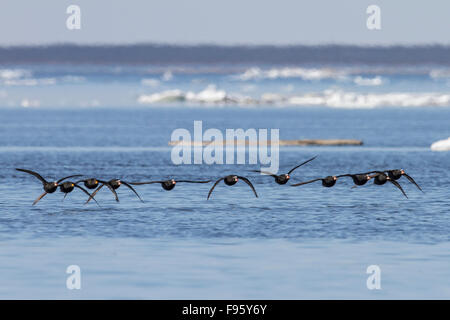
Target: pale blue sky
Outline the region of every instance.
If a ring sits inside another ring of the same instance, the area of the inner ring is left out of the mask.
[[[322,0],[310,1],[288,0],[154,0],[147,1],[139,0],[113,1],[109,0],[42,0],[36,1],[14,0],[0,0],[0,45],[23,44],[44,44],[65,42],[84,43],[121,43],[154,42],[180,44],[212,43],[221,44],[316,44],[335,43],[376,45],[381,44],[450,44],[450,1],[430,0],[426,1],[412,0],[369,1],[365,0]],[[67,18],[66,9],[69,4],[76,4],[81,7],[82,17],[82,30],[67,31],[65,22]],[[369,31],[366,27],[366,7],[374,3],[381,7],[382,31]]]

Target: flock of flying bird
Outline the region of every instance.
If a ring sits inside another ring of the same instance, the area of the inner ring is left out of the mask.
[[[128,182],[118,179],[114,179],[107,181],[91,178],[78,180],[74,182],[67,179],[82,177],[84,175],[73,175],[62,178],[56,181],[49,182],[36,172],[30,170],[17,168],[16,170],[30,174],[40,180],[43,185],[44,192],[33,202],[33,206],[40,201],[45,195],[56,192],[59,186],[61,192],[65,194],[63,199],[76,188],[80,189],[89,197],[86,203],[93,200],[98,204],[94,196],[105,186],[112,192],[117,202],[120,202],[116,190],[122,185],[127,186],[143,203],[143,201],[133,186],[151,184],[161,184],[163,189],[169,191],[173,189],[177,183],[208,183],[212,180],[201,181],[185,180],[164,180],[141,182]],[[334,175],[293,184],[290,186],[300,186],[319,181],[321,181],[323,187],[333,187],[339,178],[350,177],[353,181],[355,187],[365,185],[369,180],[373,180],[375,185],[383,185],[387,182],[391,183],[395,186],[407,197],[405,192],[397,180],[404,176],[420,190],[423,192],[420,186],[416,183],[412,177],[405,173],[404,169],[394,169],[396,170],[375,171],[353,174]],[[216,186],[223,180],[226,185],[231,186],[235,184],[240,180],[246,183],[252,190],[255,196],[258,197],[257,193],[253,185],[248,178],[237,175],[228,175],[218,179],[211,188],[206,199],[209,199]],[[270,176],[274,178],[276,183],[280,185],[286,184],[290,179],[293,171],[302,166],[315,159],[317,157],[313,157],[291,169],[288,173],[277,175],[269,172],[257,170],[252,170],[252,172],[256,172]],[[86,189],[94,190],[91,195]],[[81,187],[82,182],[85,188]]]

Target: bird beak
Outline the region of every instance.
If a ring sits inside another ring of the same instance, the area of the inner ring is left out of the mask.
[[[333,176],[333,180],[337,180],[337,177],[335,176]]]
[[[95,184],[98,184],[98,180],[95,180]]]
[[[71,184],[72,187],[74,187],[74,184]]]
[[[290,179],[290,175],[287,175],[286,178],[289,179]]]
[[[401,173],[401,174],[405,174],[405,172],[402,168]]]

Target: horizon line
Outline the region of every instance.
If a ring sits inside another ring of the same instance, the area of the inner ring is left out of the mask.
[[[255,43],[218,43],[210,42],[188,43],[153,42],[133,42],[127,43],[97,42],[89,43],[67,42],[53,42],[40,44],[35,43],[21,44],[0,44],[0,49],[19,48],[30,48],[53,47],[62,47],[66,46],[81,47],[137,47],[141,46],[164,47],[176,47],[180,48],[195,47],[209,47],[232,48],[279,48],[302,47],[344,47],[367,48],[424,48],[433,47],[450,48],[450,43],[445,44],[436,42],[431,43],[393,43],[389,44],[381,43],[368,44],[356,43],[335,43],[331,42],[327,43],[295,43],[277,44],[263,43],[259,44]]]

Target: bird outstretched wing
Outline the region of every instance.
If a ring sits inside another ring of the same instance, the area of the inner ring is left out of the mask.
[[[79,177],[83,175],[70,175],[72,176],[68,176],[60,179],[56,181],[58,184],[63,181],[67,179],[75,177]]]
[[[96,199],[85,189],[76,184],[74,184],[75,187],[81,190],[96,202],[97,205],[100,206]],[[67,193],[66,194],[67,196]]]
[[[149,181],[147,182],[131,182],[128,184],[133,185],[145,185],[147,184],[162,183],[166,181]]]
[[[134,192],[137,197],[138,197],[141,202],[144,202],[136,191],[130,184],[126,182],[121,180],[121,183],[126,186]]]
[[[247,178],[240,176],[238,176],[238,179],[240,179],[244,181],[244,182],[250,186],[254,193],[256,197],[258,197],[257,193],[253,185]]]
[[[223,177],[219,179],[214,183],[214,184],[210,190],[207,197],[207,201],[209,199],[213,191],[216,186],[220,181],[224,180],[224,177]]]
[[[316,179],[310,180],[308,181],[302,182],[295,184],[290,185],[292,186],[298,186],[307,184],[318,181],[322,180],[322,178],[318,178]]]
[[[46,194],[47,196],[47,192],[45,192],[39,196],[33,203],[33,205],[36,205]]]
[[[406,198],[408,198],[407,194],[405,192],[401,186],[397,181],[390,179],[388,180],[401,191]]]
[[[340,175],[337,175],[336,178],[345,177],[351,177],[355,175],[360,175],[358,174],[344,174]]]
[[[108,183],[104,183],[102,184],[90,195],[88,199],[85,203],[85,204],[89,203],[90,200],[94,199],[94,197],[98,192],[99,191],[106,185],[110,185]]]
[[[412,177],[405,173],[406,174],[404,174],[407,179],[417,187],[420,191],[424,192],[421,188],[415,181]]]
[[[24,169],[16,168],[17,171],[19,171],[27,173],[32,175],[39,179],[43,184],[46,184],[47,182],[42,176],[35,172],[30,170]]]
[[[312,161],[318,157],[316,156],[312,157],[314,158],[309,159],[293,168],[287,173],[290,174],[295,170],[301,166],[303,166],[303,165],[308,163],[308,162]]]
[[[259,170],[251,170],[251,172],[255,172],[260,173],[271,176],[275,178],[277,177],[277,175],[267,171]]]
[[[119,202],[119,199],[117,193],[114,189],[110,184],[106,182],[107,183],[103,183],[109,188],[109,190],[112,192],[115,197],[116,202]]]

